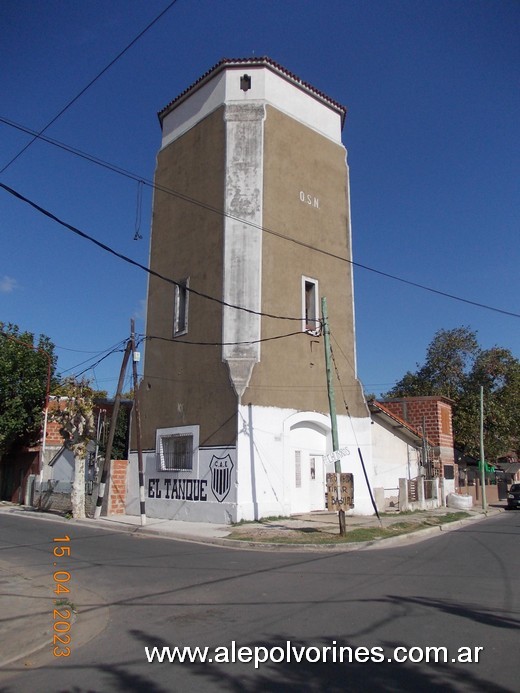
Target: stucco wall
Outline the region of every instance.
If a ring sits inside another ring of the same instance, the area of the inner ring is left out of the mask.
[[[188,333],[173,340],[174,286],[155,277],[150,277],[148,290],[147,335],[160,338],[147,340],[144,364],[144,376],[141,388],[143,448],[153,449],[155,442],[155,430],[162,427],[196,424],[201,425],[201,441],[208,445],[234,445],[236,397],[232,389],[219,344],[222,340],[222,305],[189,292]],[[159,153],[156,177],[156,184],[186,196],[191,200],[155,190],[153,229],[149,262],[154,271],[178,281],[189,277],[191,289],[221,299],[223,290],[223,216],[200,205],[209,205],[220,211],[223,205],[225,145],[223,109],[218,109]],[[214,343],[215,347],[193,343]]]

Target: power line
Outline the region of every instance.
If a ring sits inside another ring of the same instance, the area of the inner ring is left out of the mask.
[[[106,350],[83,350],[75,349],[64,347],[54,344],[55,349],[67,351],[76,353],[93,354],[98,355],[96,354],[102,353]]]
[[[34,134],[36,138],[40,138],[49,143],[73,154],[121,175],[148,186],[155,190],[178,198],[212,212],[220,216],[234,220],[310,250],[349,264],[353,266],[378,275],[437,295],[480,308],[512,317],[520,318],[520,314],[502,309],[465,298],[418,283],[369,266],[304,242],[248,220],[235,216],[213,206],[174,190],[157,184],[127,170],[62,143],[47,137],[42,136],[27,128],[0,116],[0,122],[28,133]],[[298,318],[284,318],[288,319],[300,319]]]
[[[153,183],[134,173],[102,159],[50,137],[43,135],[32,129],[0,116],[0,122],[13,128],[34,136],[34,137],[76,156],[84,159],[101,167],[105,168],[137,182],[142,182],[153,187]]]
[[[162,11],[120,52],[84,87],[68,103],[34,136],[32,140],[27,143],[22,150],[17,153],[0,171],[0,174],[4,173],[9,166],[15,161],[57,120],[97,81],[153,26],[178,0],[172,0],[166,8]]]
[[[87,371],[96,366],[103,360],[114,353],[121,350],[123,346],[127,340],[120,340],[120,341],[112,346],[97,353],[93,356],[65,370],[61,371],[61,375],[73,371],[83,365],[90,362],[99,357],[101,357],[94,365],[87,368],[78,375],[80,375]]]
[[[275,319],[284,320],[301,321],[302,317],[295,317],[281,316],[253,310],[245,307],[232,304],[189,287],[163,275],[153,270],[106,245],[74,226],[62,220],[52,213],[8,186],[0,182],[0,187],[10,194],[34,208],[39,212],[83,238],[87,240],[120,259],[141,269],[149,274],[191,293],[224,306],[251,314]]]
[[[277,340],[299,335],[304,335],[308,333],[301,331],[253,340],[236,342],[203,342],[193,341],[176,338],[169,338],[151,335],[139,335],[146,340],[157,340],[181,344],[204,346],[233,346],[248,345],[271,341]]]
[[[78,373],[75,374],[76,379],[85,373],[90,370],[94,370],[100,363],[113,354],[117,352],[121,352],[124,350],[121,348],[117,349],[115,349],[101,357],[100,359],[90,366],[86,368]]]

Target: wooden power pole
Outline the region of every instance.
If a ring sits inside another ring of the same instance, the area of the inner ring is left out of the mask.
[[[325,357],[328,396],[331,424],[331,432],[332,436],[333,452],[339,451],[339,447],[336,410],[334,388],[332,374],[331,358],[330,335],[330,330],[328,320],[327,299],[323,296],[321,302],[324,339]],[[335,466],[337,493],[336,501],[338,505],[339,529],[340,536],[346,536],[346,525],[345,512],[342,506],[341,475],[341,459],[337,458],[334,462]]]
[[[113,442],[114,438],[116,425],[120,404],[121,396],[126,370],[132,347],[132,341],[130,338],[127,342],[123,358],[111,419],[109,433],[101,477],[97,501],[94,513],[94,519],[100,518],[107,478],[109,473]]]

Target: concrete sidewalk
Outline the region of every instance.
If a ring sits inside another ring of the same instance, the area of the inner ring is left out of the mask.
[[[140,516],[116,515],[98,519],[72,520],[56,514],[38,512],[31,508],[1,502],[0,514],[9,513],[37,518],[42,521],[51,520],[70,525],[89,526],[101,529],[203,543],[250,550],[346,551],[381,548],[411,543],[429,538],[443,531],[454,530],[464,525],[503,512],[504,507],[491,507],[485,513],[479,509],[468,511],[470,516],[447,524],[439,524],[443,515],[456,511],[446,508],[409,514],[388,514],[381,518],[383,528],[391,532],[395,529],[396,535],[389,538],[376,539],[381,527],[377,517],[347,516],[347,532],[372,530],[373,537],[362,541],[349,541],[348,537],[338,542],[338,521],[336,513],[318,512],[230,526],[148,518],[142,527]],[[55,598],[49,580],[37,575],[28,575],[11,564],[0,561],[0,590],[2,597],[0,621],[0,669],[8,674],[11,668],[39,666],[38,651],[50,652],[53,635],[52,611]],[[100,603],[99,596],[84,589],[76,600],[81,617],[79,643],[88,641],[104,628],[108,619],[108,608]],[[74,642],[78,645],[78,627]]]
[[[417,539],[427,538],[429,529],[435,531],[455,529],[465,523],[488,517],[504,511],[506,504],[489,507],[485,512],[480,508],[463,511],[450,508],[441,508],[410,513],[388,513],[381,515],[381,523],[376,516],[346,516],[347,537],[340,542],[337,512],[319,511],[285,517],[269,518],[254,522],[246,522],[233,525],[160,519],[146,517],[144,526],[139,516],[121,514],[80,520],[67,518],[60,514],[42,512],[30,507],[16,505],[2,501],[0,505],[0,512],[16,513],[41,519],[125,532],[241,548],[254,548],[263,549],[293,547],[303,550],[307,547],[340,550],[347,550],[355,543],[357,548],[367,548],[367,544],[383,547],[388,545],[388,538],[378,538],[378,529],[391,530],[394,526],[405,544],[410,533]],[[457,513],[468,515],[464,519],[444,524],[442,519],[447,515]],[[374,536],[366,540],[360,540],[359,533],[363,529]]]
[[[506,507],[491,507],[484,511],[478,508],[467,511],[460,511],[449,508],[442,508],[411,513],[392,513],[381,515],[381,523],[376,516],[346,516],[347,538],[339,538],[339,526],[336,512],[321,511],[277,518],[270,518],[255,522],[247,522],[231,525],[146,518],[143,526],[139,516],[119,515],[83,520],[82,524],[108,528],[112,530],[198,542],[245,549],[270,550],[356,550],[370,548],[378,548],[425,539],[441,531],[450,531],[470,522],[497,514]],[[461,513],[468,517],[447,523],[443,522],[447,515]]]

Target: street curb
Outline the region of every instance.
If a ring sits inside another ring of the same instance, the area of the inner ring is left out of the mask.
[[[215,539],[210,542],[230,548],[240,548],[252,550],[288,551],[292,552],[296,551],[331,552],[351,552],[363,550],[384,549],[402,545],[408,545],[426,540],[442,532],[453,531],[461,528],[468,524],[486,519],[502,513],[504,509],[493,509],[493,510],[449,523],[408,532],[397,536],[371,540],[363,542],[354,542],[319,544],[308,544],[288,543],[282,544],[276,543],[245,541],[230,539]]]
[[[28,517],[38,517],[42,519],[81,526],[85,526],[143,537],[147,536],[206,545],[211,545],[241,550],[304,552],[348,552],[388,548],[415,543],[426,540],[442,532],[454,531],[470,523],[487,519],[505,512],[505,508],[493,508],[466,518],[452,522],[404,533],[397,536],[371,540],[362,542],[329,543],[323,544],[301,543],[277,543],[245,541],[220,537],[195,537],[191,534],[173,533],[168,533],[152,527],[129,525],[120,525],[102,517],[98,519],[88,518],[80,520],[70,519],[59,516],[50,516],[35,509],[0,508],[0,512],[8,512]]]

